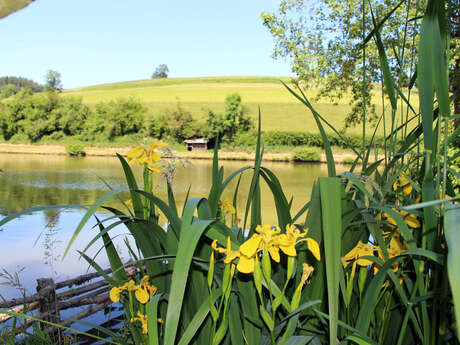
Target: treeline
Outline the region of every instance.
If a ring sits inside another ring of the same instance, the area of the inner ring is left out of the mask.
[[[0,135],[4,140],[18,142],[58,141],[68,138],[86,142],[96,142],[113,141],[119,138],[131,138],[135,141],[147,136],[181,143],[185,139],[197,137],[205,137],[211,139],[219,138],[221,142],[231,142],[234,136],[242,132],[252,129],[253,125],[247,113],[246,108],[241,105],[241,97],[237,94],[229,95],[225,101],[225,110],[222,114],[209,110],[205,123],[199,122],[193,118],[191,113],[186,110],[178,103],[175,109],[168,109],[156,115],[151,114],[145,106],[138,100],[133,98],[112,100],[108,102],[99,102],[93,107],[86,106],[80,98],[62,96],[57,92],[49,91],[45,93],[35,94],[29,89],[22,89],[5,101],[0,103]]]
[[[84,104],[80,98],[61,95],[57,92],[49,91],[45,93],[36,94],[29,90],[22,89],[6,101],[0,102],[0,136],[5,140],[12,142],[56,142],[68,140],[96,143],[113,142],[138,142],[147,137],[153,137],[170,142],[180,143],[187,139],[201,137],[213,140],[217,139],[228,149],[251,149],[255,147],[257,135],[253,122],[249,116],[247,109],[243,106],[241,97],[237,94],[228,95],[225,100],[224,113],[218,113],[212,110],[207,110],[207,117],[199,122],[179,102],[174,109],[167,109],[157,114],[153,114],[139,100],[132,98],[100,102],[92,107]],[[323,142],[319,133],[313,133],[294,131],[275,131],[264,132],[261,136],[266,147],[286,146],[291,147],[307,146],[323,148]],[[343,134],[343,138],[331,133],[328,137],[331,145],[343,148],[363,146],[361,136]],[[383,147],[384,141],[383,137],[374,138],[374,146]],[[366,145],[370,142],[367,138]]]
[[[0,77],[0,98],[7,98],[16,93],[23,88],[25,89],[29,89],[33,92],[41,92],[45,90],[44,86],[37,83],[32,80],[26,78],[20,77],[6,76],[2,76],[4,77]]]

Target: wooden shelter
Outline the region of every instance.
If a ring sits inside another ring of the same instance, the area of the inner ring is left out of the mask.
[[[186,145],[186,150],[189,151],[206,151],[208,148],[209,139],[200,138],[196,138],[198,139],[189,139],[184,141]]]

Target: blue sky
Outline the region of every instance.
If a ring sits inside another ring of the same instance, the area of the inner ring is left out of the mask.
[[[280,0],[242,0],[222,1],[208,0],[188,1],[184,0],[168,1],[136,0],[132,1],[120,0],[37,0],[24,9],[0,20],[0,76],[22,76],[43,83],[46,72],[51,69],[61,72],[64,89],[113,82],[148,79],[158,64],[165,63],[169,68],[171,78],[216,76],[292,76],[289,62],[271,59],[273,40],[269,32],[262,24],[260,17],[261,11],[275,11]]]

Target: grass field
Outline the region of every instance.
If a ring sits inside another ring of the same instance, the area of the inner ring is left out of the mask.
[[[189,78],[135,81],[100,85],[63,91],[65,95],[82,97],[84,103],[93,105],[101,101],[107,101],[119,98],[135,97],[143,102],[148,108],[150,114],[156,115],[167,109],[172,109],[176,107],[178,102],[198,120],[205,120],[208,108],[218,112],[223,111],[225,97],[232,93],[240,93],[243,103],[249,110],[250,116],[256,119],[259,105],[262,112],[262,127],[263,131],[274,130],[290,130],[316,132],[316,124],[308,109],[290,94],[280,81],[289,82],[289,78],[261,77],[211,77],[209,78]],[[316,110],[337,128],[342,129],[345,116],[350,110],[348,94],[344,94],[342,99],[335,105],[326,100],[314,104]],[[374,91],[374,99],[378,115],[382,110],[382,103],[379,91]],[[358,134],[362,132],[362,128],[352,128],[347,131],[351,134]],[[315,95],[315,90],[309,90],[307,96],[311,97]],[[384,134],[382,129],[378,134]]]

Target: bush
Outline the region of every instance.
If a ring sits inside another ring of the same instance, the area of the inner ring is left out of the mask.
[[[80,143],[74,143],[66,145],[66,151],[69,156],[80,157],[82,157],[86,155],[86,153],[84,150],[84,146]]]
[[[236,133],[233,139],[233,143],[232,144],[237,147],[242,147],[246,148],[255,147],[257,142],[257,132],[252,130],[245,132],[241,131]]]
[[[225,100],[225,110],[223,114],[216,113],[211,110],[208,111],[208,117],[206,123],[205,136],[209,139],[218,139],[222,142],[231,143],[235,135],[239,132],[246,132],[251,130],[254,126],[251,119],[248,115],[248,110],[245,106],[241,104],[242,100],[240,95],[236,93],[227,96]]]
[[[168,109],[163,112],[157,119],[149,119],[147,131],[152,136],[159,138],[167,139],[168,137],[180,143],[187,139],[197,136],[201,136],[201,130],[200,128],[193,118],[190,112],[183,108],[179,102],[174,110]]]
[[[321,158],[320,153],[316,150],[311,148],[305,147],[301,147],[294,149],[292,152],[292,158],[294,161],[303,162],[320,162]]]
[[[108,139],[112,140],[115,137],[122,136],[127,134],[139,132],[142,126],[145,114],[147,110],[142,104],[141,102],[133,98],[128,99],[119,99],[115,101],[103,102],[96,104],[95,111],[95,115],[92,120],[87,124],[89,128],[88,132],[97,138],[101,134]]]
[[[67,97],[63,98],[60,98],[60,106],[57,111],[60,113],[59,120],[59,126],[63,133],[68,136],[72,136],[77,135],[84,131],[85,127],[86,120],[90,117],[91,111],[88,106],[82,103],[81,98],[73,97]]]

